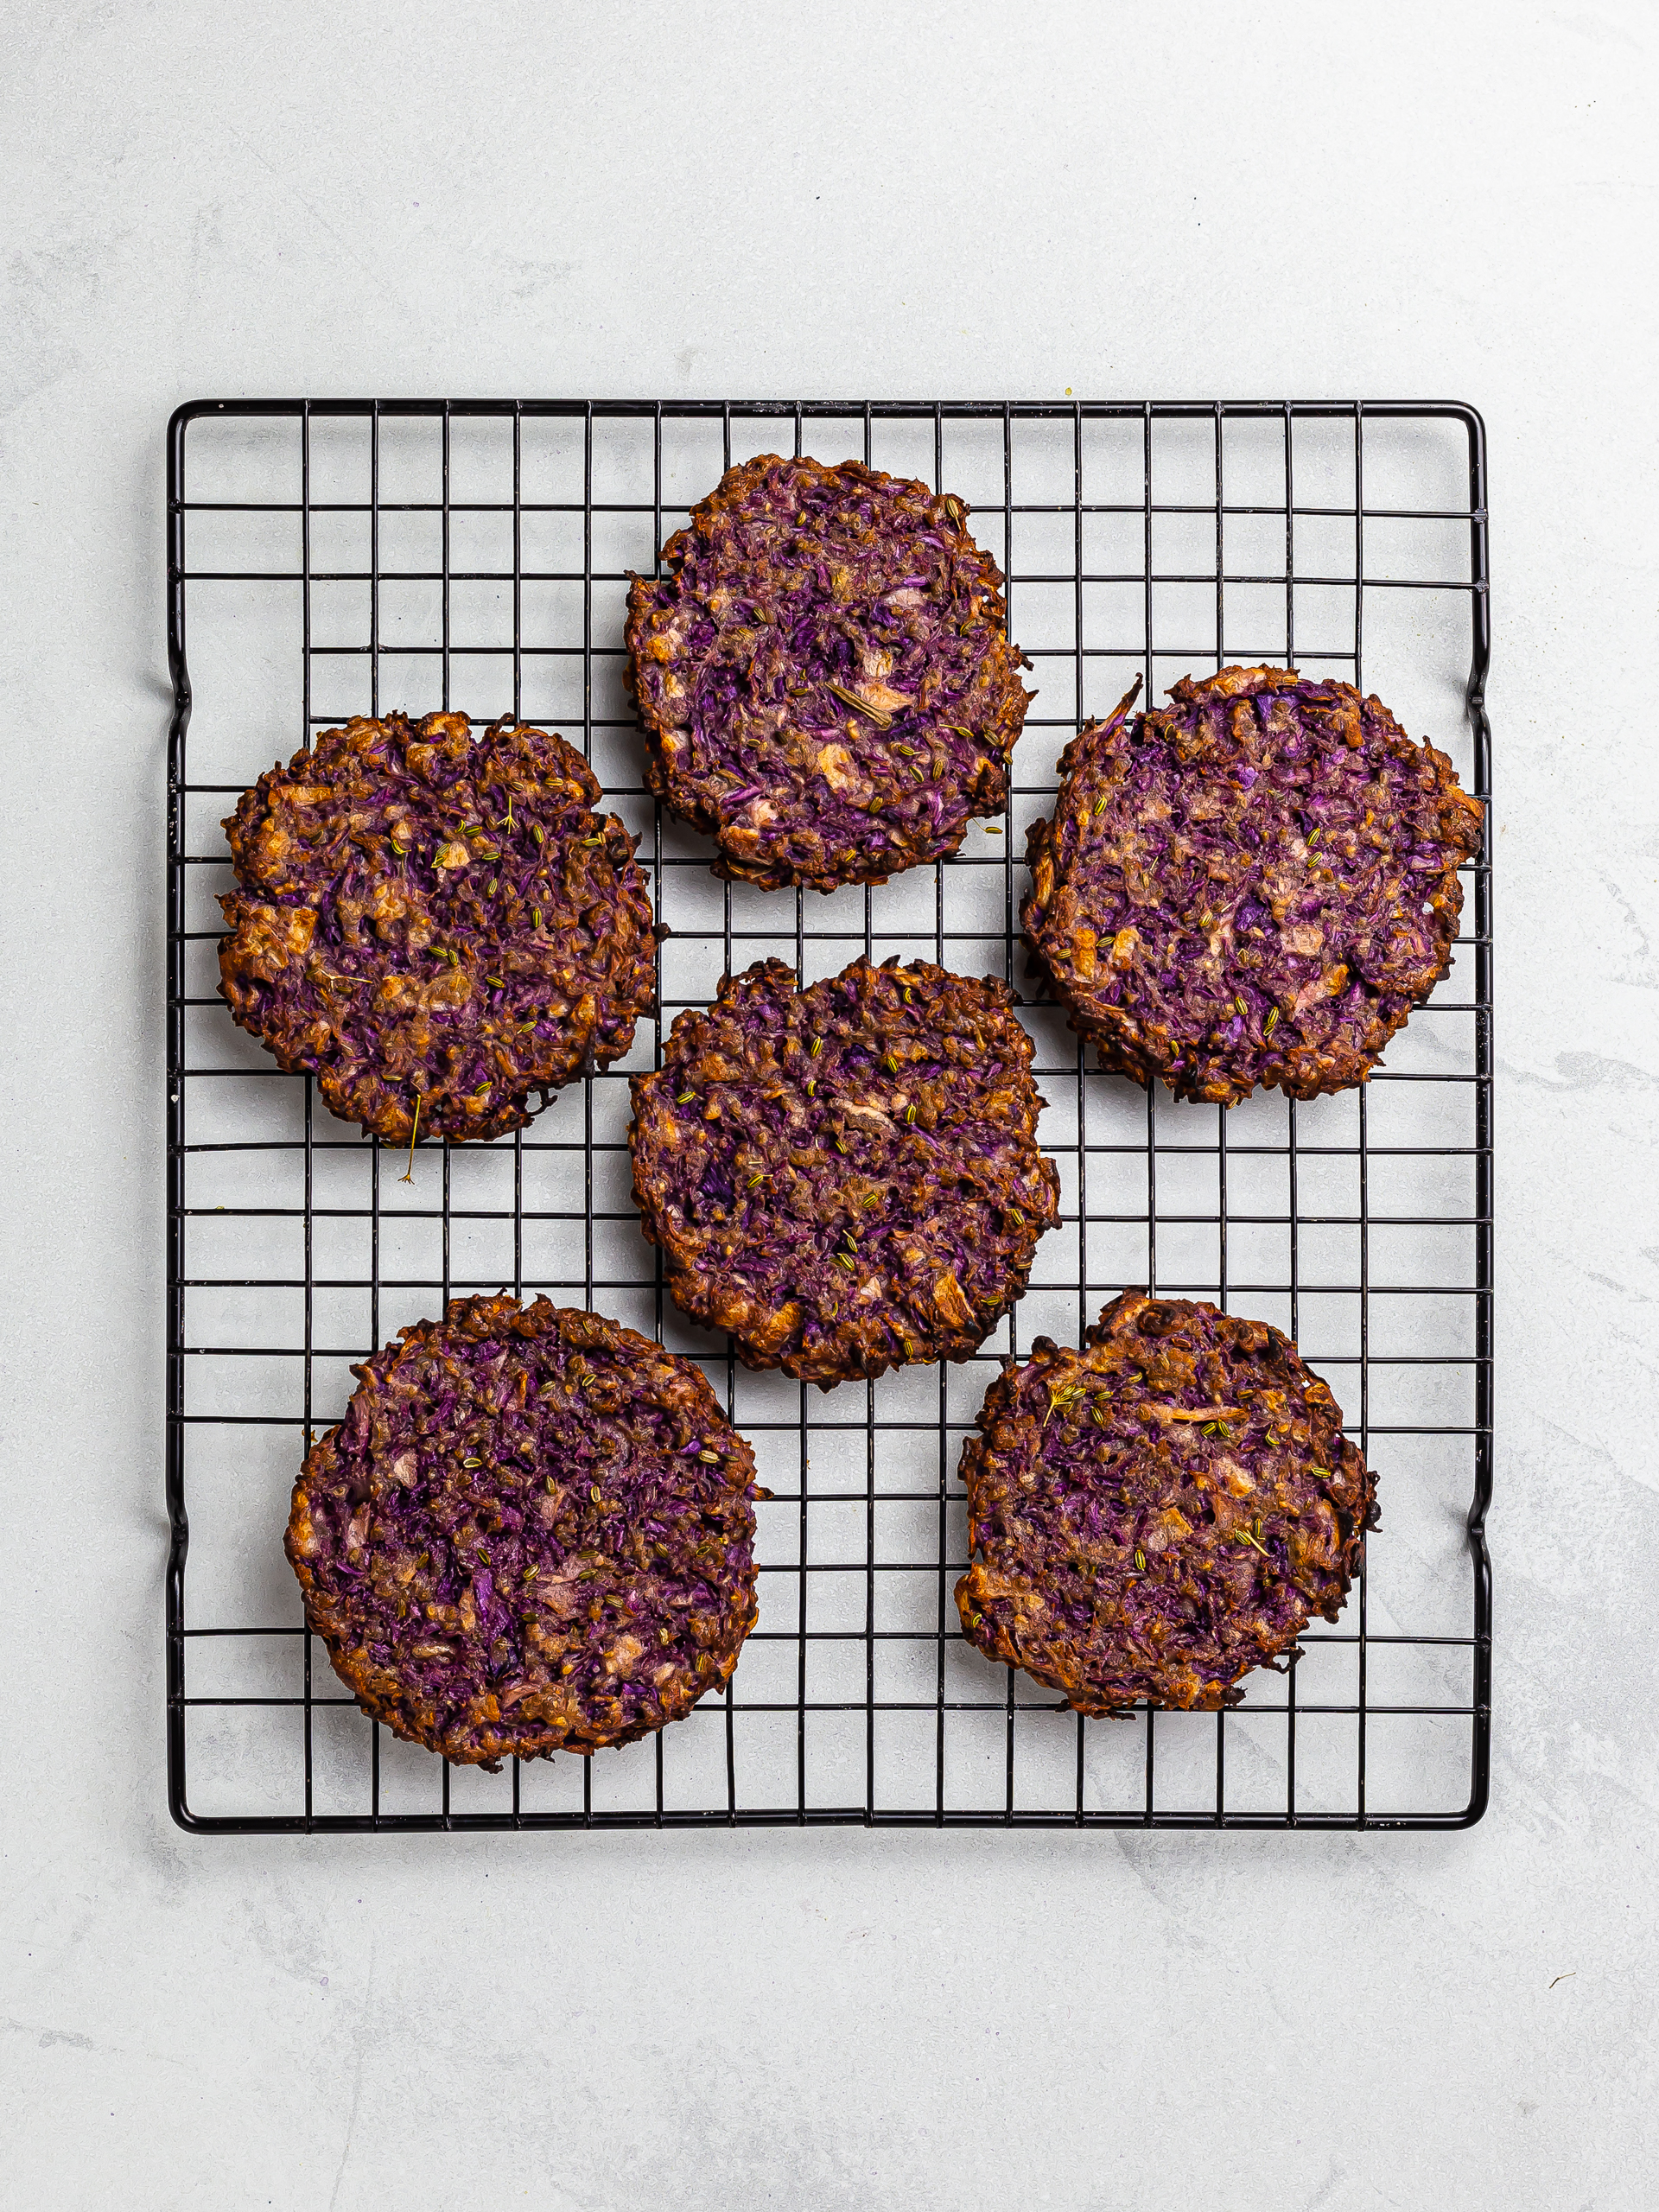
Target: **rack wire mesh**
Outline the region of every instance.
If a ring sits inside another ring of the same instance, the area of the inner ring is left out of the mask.
[[[1490,851],[1474,862],[1453,969],[1365,1089],[1305,1106],[1262,1095],[1230,1110],[1180,1103],[1100,1071],[1050,1005],[1027,1004],[1064,1203],[1023,1300],[973,1361],[818,1391],[747,1370],[673,1309],[628,1200],[626,1085],[681,1007],[707,1002],[722,970],[775,953],[811,979],[890,950],[1023,983],[1016,929],[1024,828],[1046,809],[1060,745],[1141,672],[1153,697],[1183,674],[1234,660],[1283,662],[1372,685],[1489,799],[1487,501],[1481,419],[1457,403],[868,403],[291,399],[191,403],[174,415],[168,439],[168,649],[175,690],[168,778],[167,1685],[169,1808],[181,1826],[209,1833],[773,1824],[1421,1828],[1466,1827],[1485,1809],[1490,1768],[1492,1188]],[[350,1363],[458,1293],[503,1287],[596,1306],[701,1359],[761,1460],[760,1615],[727,1692],[643,1745],[481,1774],[400,1743],[357,1710],[308,1630],[280,1547],[289,1485],[306,1445],[344,1410]],[[350,714],[442,707],[542,721],[580,742],[639,845],[663,922],[659,1009],[626,1062],[561,1094],[528,1129],[490,1147],[423,1146],[409,1174],[234,1029],[216,995],[217,892],[231,881],[219,819],[258,772]],[[763,893],[715,880],[705,842],[664,817],[641,785],[637,729],[621,682],[622,594],[725,466],[766,449],[855,456],[957,492],[1008,577],[1009,628],[1039,671],[1005,818],[974,827],[957,856],[875,889]],[[1290,1672],[1253,1675],[1236,1709],[1087,1721],[961,1641],[951,1590],[966,1561],[959,1446],[996,1364],[1043,1332],[1070,1342],[1127,1285],[1206,1298],[1283,1325],[1330,1381],[1379,1478],[1384,1518],[1340,1622],[1309,1633]]]

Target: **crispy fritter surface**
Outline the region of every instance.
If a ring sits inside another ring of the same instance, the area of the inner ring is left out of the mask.
[[[1065,751],[1054,817],[1032,826],[1027,858],[1034,880],[1021,910],[1027,939],[1078,1032],[1096,1042],[1103,1062],[1143,1083],[1158,1077],[1180,1096],[1230,1104],[1263,1084],[1302,1100],[1364,1082],[1389,1039],[1448,969],[1464,894],[1457,867],[1481,849],[1483,808],[1459,786],[1449,760],[1430,745],[1415,745],[1380,702],[1340,683],[1305,682],[1291,670],[1232,667],[1173,687],[1168,708],[1131,716],[1132,693],[1106,722],[1090,722]]]
[[[956,851],[970,820],[1004,805],[1008,761],[1029,702],[1017,672],[1026,661],[1007,641],[1001,572],[968,532],[963,503],[850,461],[836,467],[766,454],[730,470],[664,550],[664,575],[632,581],[626,628],[631,680],[647,741],[647,782],[673,811],[718,841],[717,874],[769,887],[885,882],[893,873]]]
[[[353,1372],[360,1379],[343,1421],[311,1449],[295,1489],[285,1548],[302,1586],[308,1618],[364,1710],[402,1736],[466,1764],[624,1745],[679,1717],[728,1677],[755,1616],[753,1453],[724,1416],[700,1368],[601,1315],[501,1295],[452,1300],[442,1323],[420,1322]]]
[[[1340,1408],[1280,1332],[1202,1304],[1126,1292],[1108,1306],[1077,1351],[1039,1338],[1026,1363],[1008,1363],[988,1393],[963,1457],[973,1563],[956,1590],[965,1635],[990,1657],[1025,1669],[1088,1714],[1116,1713],[1141,1700],[1210,1710],[1238,1702],[1240,1676],[1289,1652],[1311,1614],[1335,1620],[1361,1560],[1364,1530],[1376,1525],[1375,1479],[1343,1433]]]
[[[647,1236],[662,1248],[671,1294],[692,1319],[729,1332],[745,1363],[828,1386],[909,1362],[966,1358],[1023,1291],[1038,1238],[1058,1217],[1058,1175],[1034,1139],[1040,1100],[1030,1072],[1033,1047],[1003,982],[965,979],[925,963],[874,966],[861,957],[836,977],[798,991],[792,969],[770,959],[721,982],[715,1006],[677,1018],[658,1072],[632,1077],[633,1187]]]
[[[239,887],[219,899],[230,931],[220,943],[221,990],[237,1022],[264,1042],[286,1071],[311,1071],[331,1111],[394,1143],[421,1136],[491,1139],[530,1120],[531,1092],[546,1093],[625,1052],[655,992],[655,941],[650,899],[622,822],[592,811],[601,787],[583,759],[559,735],[499,721],[474,741],[465,715],[432,714],[416,724],[396,713],[377,721],[357,717],[260,778],[225,823]]]

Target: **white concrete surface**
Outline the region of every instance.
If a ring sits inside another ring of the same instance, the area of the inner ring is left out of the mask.
[[[0,2018],[9,2207],[706,2207],[908,2211],[1000,2202],[1111,2211],[1639,2207],[1655,2201],[1656,1725],[1652,1601],[1659,830],[1650,715],[1655,618],[1654,10],[1630,0],[1468,5],[465,6],[13,5],[0,11],[5,836],[5,1448],[9,1546]],[[162,424],[185,396],[298,391],[1057,394],[1429,394],[1473,399],[1490,422],[1494,509],[1502,1178],[1497,1751],[1493,1810],[1477,1831],[1445,1839],[810,1834],[219,1842],[181,1836],[164,1812],[161,1647]]]

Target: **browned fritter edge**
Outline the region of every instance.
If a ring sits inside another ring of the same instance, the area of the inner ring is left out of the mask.
[[[1306,1379],[1305,1402],[1323,1429],[1322,1457],[1333,1471],[1331,1501],[1342,1539],[1341,1573],[1320,1605],[1307,1604],[1301,1624],[1263,1657],[1244,1658],[1229,1684],[1211,1686],[1186,1706],[1163,1700],[1172,1710],[1218,1711],[1242,1701],[1241,1678],[1259,1666],[1282,1674],[1300,1655],[1300,1637],[1309,1618],[1337,1622],[1362,1563],[1366,1534],[1380,1524],[1376,1475],[1344,1431],[1342,1413],[1325,1380],[1306,1367],[1294,1342],[1269,1324],[1223,1313],[1205,1300],[1158,1299],[1150,1294],[1125,1290],[1104,1307],[1098,1320],[1084,1332],[1077,1352],[1084,1357],[1109,1338],[1116,1322],[1151,1305],[1199,1306],[1229,1325],[1230,1334],[1261,1332]],[[953,1590],[965,1639],[985,1656],[1061,1693],[1074,1710],[1093,1718],[1127,1718],[1137,1704],[1092,1702],[1077,1679],[1034,1665],[1020,1655],[1000,1622],[976,1605],[976,1576],[983,1576],[975,1509],[975,1485],[990,1454],[989,1434],[997,1415],[1014,1408],[1015,1376],[1032,1365],[1071,1356],[1068,1349],[1043,1336],[1034,1340],[1027,1359],[1005,1361],[974,1420],[977,1433],[965,1437],[958,1470],[968,1503],[969,1566]],[[1334,1474],[1339,1467],[1343,1479],[1339,1491]]]
[[[1058,1217],[1058,1171],[1037,1144],[1036,1126],[1041,1105],[1031,1072],[1035,1046],[1012,1012],[1022,1001],[1001,977],[962,978],[928,962],[899,962],[896,954],[880,965],[926,969],[982,992],[1013,1024],[1031,1093],[1021,1123],[1052,1199],[1052,1212],[1041,1220],[1027,1219],[1025,1259],[1010,1263],[1007,1297],[982,1326],[950,1327],[929,1338],[925,1358],[914,1363],[900,1357],[866,1360],[852,1359],[835,1338],[815,1350],[792,1348],[779,1332],[776,1311],[723,1285],[696,1265],[696,1247],[663,1222],[664,1196],[641,1177],[635,1141],[644,1089],[654,1077],[642,1073],[630,1078],[634,1109],[628,1130],[633,1197],[645,1237],[664,1254],[665,1285],[682,1313],[702,1325],[728,1334],[744,1365],[756,1371],[778,1370],[827,1392],[843,1382],[874,1379],[901,1366],[941,1360],[959,1364],[976,1355],[986,1338],[1025,1294],[1040,1238]],[[765,969],[769,985],[800,996],[814,986],[803,986],[791,964],[769,957],[751,966]],[[705,1022],[711,1009],[688,1008],[677,1016],[672,1032]],[[743,976],[722,976],[714,1006],[734,1000]]]
[[[1365,1084],[1394,1036],[1451,970],[1465,892],[1455,859],[1443,871],[1437,885],[1452,927],[1439,965],[1426,976],[1413,1003],[1376,1029],[1383,1032],[1374,1049],[1319,1054],[1292,1049],[1281,1069],[1253,1084],[1213,1082],[1202,1089],[1177,1079],[1170,1086],[1173,1096],[1231,1106],[1257,1089],[1277,1090],[1301,1103]],[[1027,950],[1027,973],[1066,1014],[1068,1027],[1096,1048],[1103,1069],[1124,1075],[1144,1088],[1154,1079],[1169,1081],[1165,1071],[1104,1016],[1095,1016],[1079,1007],[1046,960],[1039,940],[1022,925],[1021,940]],[[1027,830],[1025,865],[1032,874],[1050,849],[1067,780],[1086,742],[1126,713],[1139,688],[1140,678],[1113,715],[1084,722],[1060,754],[1054,814],[1033,821]],[[1383,740],[1396,757],[1426,761],[1433,772],[1437,794],[1452,791],[1482,811],[1481,802],[1464,791],[1451,760],[1426,740],[1419,745],[1373,693],[1364,700],[1389,721]],[[1225,696],[1239,689],[1238,677],[1271,677],[1286,679],[1281,689],[1299,679],[1298,671],[1262,665],[1227,667],[1207,679],[1182,678],[1179,689],[1190,696],[1217,690]],[[1021,899],[1021,923],[1030,897]],[[1305,1071],[1297,1065],[1303,1058],[1313,1064]]]
[[[645,783],[671,813],[715,842],[718,849],[710,871],[725,880],[747,881],[764,889],[811,888],[826,896],[850,882],[879,887],[906,869],[889,867],[821,880],[814,872],[778,864],[766,867],[728,853],[719,841],[719,815],[667,765],[662,746],[663,725],[652,702],[640,696],[634,680],[639,626],[651,612],[648,593],[662,577],[646,577],[631,570],[625,632],[625,680],[645,736]],[[978,779],[963,828],[939,860],[957,852],[970,821],[999,813],[1007,803],[1011,757],[1035,692],[1024,688],[1018,672],[1032,664],[1007,639],[1004,576],[990,552],[974,540],[966,525],[972,509],[963,500],[963,518],[938,525],[953,529],[984,563],[991,656],[1004,701],[984,739],[1001,740]],[[753,477],[769,467],[788,465],[813,468],[821,481],[855,469],[873,486],[897,485],[931,499],[936,496],[921,480],[899,478],[851,460],[836,465],[766,454],[728,468],[714,490],[691,511],[690,520],[668,540],[662,551],[662,569],[668,572],[695,541],[698,526],[743,499]]]
[[[219,939],[218,995],[225,1001],[234,1024],[261,1044],[285,1074],[312,1074],[329,1112],[388,1144],[401,1147],[423,1135],[391,1085],[383,1111],[366,1114],[354,1102],[336,1066],[315,1066],[312,1057],[284,1049],[238,1002],[251,918],[235,902],[254,899],[255,880],[249,873],[249,846],[270,812],[270,791],[282,780],[300,776],[319,747],[359,721],[383,724],[402,719],[418,740],[430,740],[457,722],[472,728],[468,716],[436,710],[417,720],[387,713],[376,717],[361,716],[319,733],[312,744],[262,773],[241,795],[224,823],[237,888],[219,899],[232,925]],[[590,1071],[601,1071],[632,1049],[633,1027],[609,1049],[595,1043],[596,1016],[585,1039],[569,1027],[557,1041],[565,1048],[488,1112],[478,1115],[470,1128],[438,1132],[452,1142],[488,1142],[529,1124],[555,1091]],[[593,813],[603,791],[589,764],[560,733],[507,715],[478,733],[486,738],[504,728],[539,735],[557,748],[559,771],[582,792],[618,878],[633,862],[639,840],[617,815]],[[664,934],[653,920],[651,897],[641,887],[640,905],[647,930]],[[634,1021],[656,1009],[655,986],[635,1007]]]
[[[310,1563],[296,1553],[293,1529],[310,1503],[307,1479],[313,1459],[333,1440],[340,1425],[335,1423],[310,1447],[294,1487],[283,1546],[301,1587],[307,1624],[326,1646],[332,1667],[365,1713],[401,1738],[437,1753],[452,1765],[477,1765],[494,1773],[505,1756],[525,1759],[548,1758],[563,1750],[583,1756],[638,1740],[683,1717],[713,1689],[728,1681],[758,1616],[758,1591],[752,1588],[747,1612],[729,1653],[721,1660],[716,1676],[690,1696],[677,1696],[661,1721],[643,1721],[619,1730],[547,1730],[543,1743],[505,1735],[452,1749],[408,1723],[393,1700],[378,1697],[365,1681],[366,1669],[354,1663],[332,1621],[327,1599],[317,1592]],[[585,1325],[569,1330],[561,1322],[561,1335],[581,1348],[645,1353],[673,1362],[707,1400],[712,1417],[733,1439],[734,1458],[747,1465],[751,1484],[757,1476],[753,1448],[722,1410],[706,1376],[697,1364],[604,1315],[559,1307],[560,1314]],[[533,1310],[505,1291],[451,1300],[442,1320],[423,1319],[397,1332],[404,1346],[413,1346],[455,1325],[457,1316],[480,1307],[511,1305],[515,1312],[499,1317],[509,1332],[524,1336],[540,1332],[518,1325]],[[691,1687],[683,1678],[672,1686],[677,1693]]]

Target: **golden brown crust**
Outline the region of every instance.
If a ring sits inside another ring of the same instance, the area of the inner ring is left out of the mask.
[[[1026,1671],[1087,1714],[1114,1714],[1143,1700],[1177,1708],[1216,1710],[1238,1702],[1241,1676],[1291,1655],[1310,1615],[1337,1619],[1376,1518],[1374,1478],[1344,1432],[1341,1408],[1279,1331],[1205,1304],[1124,1292],[1072,1351],[1039,1337],[1027,1363],[1009,1363],[988,1392],[963,1456],[973,1562],[956,1589],[965,1636],[991,1658]]]
[[[1230,1105],[1261,1084],[1303,1100],[1364,1082],[1387,1043],[1449,968],[1464,895],[1458,866],[1479,851],[1484,812],[1433,745],[1415,745],[1380,702],[1342,683],[1305,681],[1294,670],[1235,667],[1173,686],[1168,708],[1130,717],[1134,691],[1106,721],[1089,723],[1065,749],[1052,819],[1033,824],[1027,854],[1033,880],[1021,914],[1034,963],[1107,1065],[1143,1084],[1160,1077],[1179,1096]]]
[[[229,929],[220,945],[220,989],[238,1025],[261,1039],[286,1072],[313,1072],[329,1110],[392,1143],[423,1137],[489,1140],[530,1120],[530,1102],[628,1050],[637,1017],[654,1001],[656,949],[651,902],[623,823],[592,811],[601,788],[584,759],[556,734],[503,720],[474,739],[465,715],[432,714],[416,724],[395,713],[378,721],[358,717],[260,778],[225,823],[238,888],[220,899]]]
[[[1038,1240],[1058,1217],[1058,1175],[1034,1135],[1041,1100],[1031,1075],[1033,1046],[1001,978],[964,979],[925,962],[874,966],[861,957],[839,975],[798,991],[792,969],[770,960],[723,981],[715,1006],[677,1017],[658,1071],[632,1077],[634,1194],[645,1234],[662,1249],[670,1293],[692,1319],[730,1332],[744,1363],[830,1386],[911,1362],[968,1358],[1024,1289]]]
[[[700,1368],[601,1315],[503,1295],[452,1300],[442,1321],[421,1321],[363,1365],[346,1418],[312,1446],[294,1491],[285,1548],[302,1588],[308,1623],[366,1714],[454,1763],[482,1764],[624,1745],[672,1721],[728,1679],[756,1616],[753,1450],[725,1418]]]
[[[718,841],[717,874],[770,887],[872,882],[957,850],[969,818],[997,812],[1006,802],[1008,760],[1030,698],[1018,677],[1026,658],[1008,643],[1000,571],[968,531],[963,502],[852,461],[833,467],[766,454],[730,469],[664,550],[664,575],[632,581],[626,627],[630,679],[646,739],[646,783],[673,812]]]

